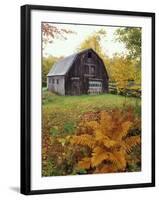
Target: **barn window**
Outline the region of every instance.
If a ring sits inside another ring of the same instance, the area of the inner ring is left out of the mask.
[[[92,53],[90,52],[88,52],[88,58],[92,58]]]
[[[90,73],[93,74],[95,73],[95,66],[91,65],[93,66],[90,66]]]
[[[57,84],[59,84],[59,80],[57,78]]]
[[[52,79],[52,84],[54,84],[54,79]]]
[[[102,91],[102,82],[100,81],[95,81],[97,80],[93,81],[89,81],[89,86],[88,93],[92,93],[90,94],[96,93],[94,94],[98,93],[101,93]]]
[[[49,78],[49,83],[51,83],[51,78]]]

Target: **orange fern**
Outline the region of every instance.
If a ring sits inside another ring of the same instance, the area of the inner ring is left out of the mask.
[[[77,168],[80,169],[94,170],[94,173],[100,173],[125,171],[127,164],[127,156],[132,150],[135,146],[141,143],[140,135],[132,136],[128,134],[133,126],[135,119],[131,114],[128,114],[127,117],[119,110],[109,112],[105,111],[100,112],[98,120],[84,121],[79,124],[82,125],[82,129],[78,129],[85,132],[80,132],[76,135],[72,137],[71,142],[73,144],[84,146],[87,146],[90,150],[91,153],[78,162]]]

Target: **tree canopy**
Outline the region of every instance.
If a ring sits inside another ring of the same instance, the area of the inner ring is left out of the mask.
[[[141,83],[141,68],[139,67],[141,60],[141,30],[137,28],[118,28],[115,34],[116,41],[117,40],[124,43],[128,52],[129,53],[124,55],[122,54],[115,54],[111,57],[108,56],[104,51],[101,44],[101,39],[106,38],[107,34],[105,30],[101,29],[101,30],[95,32],[84,40],[80,45],[78,49],[80,51],[88,48],[92,48],[102,59],[106,67],[106,69],[108,73],[110,82],[115,82],[117,87],[118,92],[119,91],[124,90],[128,87],[130,81],[134,81],[135,83],[140,85]]]
[[[107,34],[105,30],[104,29],[100,29],[100,30],[95,32],[84,40],[80,45],[77,50],[80,51],[88,48],[92,48],[95,52],[97,52],[99,56],[103,57],[103,51],[101,45],[101,39],[105,37],[106,37]]]
[[[45,87],[47,86],[47,75],[49,72],[53,64],[55,64],[60,58],[55,57],[51,56],[47,56],[49,57],[43,57],[42,66],[42,86]]]
[[[94,32],[86,38],[83,39],[83,40],[76,50],[81,51],[86,49],[91,48],[101,57],[106,67],[109,77],[109,82],[115,82],[119,92],[122,89],[126,89],[130,81],[132,81],[136,84],[141,85],[141,66],[141,51],[141,28],[126,27],[118,28],[115,33],[115,40],[120,42],[124,44],[127,50],[127,54],[115,54],[110,58],[104,51],[103,46],[107,44],[102,40],[109,36],[107,36],[107,32],[103,29]],[[43,39],[43,43],[46,45],[53,42],[55,38],[56,39],[62,39],[66,40],[69,34],[75,33],[70,30],[60,29],[55,26],[51,25],[48,23],[43,23],[42,29]],[[43,57],[42,70],[43,70],[42,77],[42,81],[43,87],[46,87],[47,81],[46,83],[46,78],[49,71],[53,64],[60,59],[52,56]]]
[[[67,29],[61,28],[61,29],[54,25],[47,23],[42,23],[42,37],[43,47],[44,49],[46,45],[50,43],[53,43],[53,40],[56,39],[62,39],[66,40],[67,39],[67,35],[70,34],[75,34],[75,32]]]
[[[110,80],[116,83],[117,89],[118,91],[125,90],[128,86],[130,81],[134,81],[135,83],[140,84],[141,82],[141,72],[140,68],[136,67],[135,63],[131,60],[126,57],[118,55],[114,55],[113,58],[111,58],[108,65],[107,64],[108,68],[107,68],[110,78]]]
[[[141,28],[125,27],[126,28],[121,28],[117,29],[116,34],[115,32],[116,40],[123,43],[124,43],[126,48],[128,51],[128,56],[130,59],[134,59],[135,60],[140,64],[141,64]]]

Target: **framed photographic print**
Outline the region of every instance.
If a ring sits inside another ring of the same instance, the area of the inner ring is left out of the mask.
[[[155,186],[155,13],[124,11],[103,10],[83,8],[58,7],[34,5],[23,5],[21,9],[21,194],[36,194],[83,191],[127,188],[148,187]]]

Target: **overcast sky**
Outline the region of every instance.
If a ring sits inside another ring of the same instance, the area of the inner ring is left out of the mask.
[[[111,56],[115,53],[124,53],[126,50],[123,44],[118,42],[114,40],[114,33],[118,27],[97,26],[83,25],[79,25],[61,24],[52,24],[55,26],[60,29],[65,29],[74,31],[77,34],[68,34],[67,39],[67,40],[58,39],[54,39],[54,41],[52,44],[48,44],[45,48],[44,51],[44,55],[51,55],[59,57],[60,56],[64,56],[64,57],[72,54],[75,53],[80,44],[89,36],[93,34],[96,31],[103,29],[107,32],[107,34],[106,38],[101,40],[101,45],[103,50],[107,56]]]

